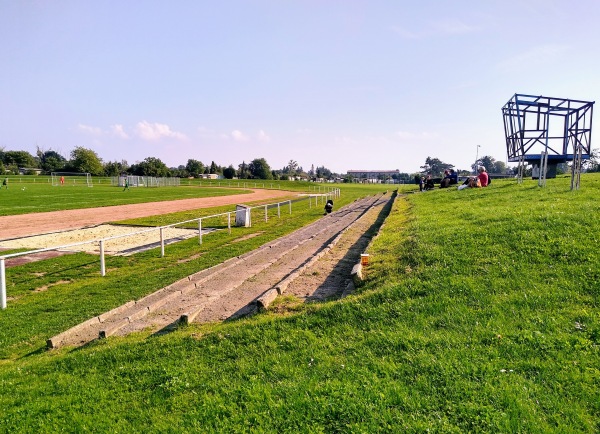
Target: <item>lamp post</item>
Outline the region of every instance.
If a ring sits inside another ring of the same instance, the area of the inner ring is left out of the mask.
[[[476,156],[474,168],[474,174],[477,174],[477,168],[478,154],[480,146],[481,145],[477,145],[476,152]]]

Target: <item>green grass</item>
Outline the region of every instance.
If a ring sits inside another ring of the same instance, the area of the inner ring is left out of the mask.
[[[181,180],[181,185],[176,187],[131,187],[128,191],[124,191],[123,187],[111,186],[109,178],[93,178],[94,187],[87,187],[84,179],[79,179],[73,184],[69,178],[64,186],[52,186],[48,177],[36,176],[11,176],[9,180],[9,189],[0,189],[0,216],[73,209],[163,201],[250,193],[248,189],[256,188],[277,189],[298,192],[322,192],[337,186],[330,184],[317,184],[305,182],[237,180]]]
[[[248,319],[213,325],[191,325],[165,335],[140,334],[97,342],[82,348],[46,352],[32,339],[30,355],[23,352],[37,317],[31,317],[26,295],[0,314],[0,330],[11,326],[11,335],[23,330],[17,340],[8,335],[10,350],[0,362],[0,430],[10,432],[105,431],[183,432],[598,432],[600,428],[600,326],[598,276],[599,207],[600,177],[585,174],[580,191],[569,192],[569,179],[548,180],[547,188],[540,189],[532,182],[496,181],[488,190],[439,190],[398,198],[381,232],[369,250],[371,260],[366,281],[355,294],[341,301],[304,305],[287,296],[269,312]],[[35,294],[41,309],[52,305],[43,301],[54,289]],[[66,284],[55,301],[66,303],[71,294]],[[118,279],[104,289],[105,296],[115,291]],[[97,281],[75,297],[80,298],[101,283]],[[74,301],[69,309],[84,310],[84,303]],[[85,301],[94,304],[97,294]],[[343,192],[346,197],[359,193]]]
[[[253,210],[253,226],[249,228],[232,228],[231,234],[224,230],[204,236],[202,245],[194,238],[165,247],[165,257],[161,259],[159,247],[154,249],[128,257],[106,257],[107,276],[99,276],[100,266],[98,256],[82,253],[74,254],[6,269],[8,309],[0,312],[0,358],[14,358],[42,350],[47,339],[84,320],[111,309],[133,299],[138,299],[184,277],[255,248],[321,217],[323,213],[322,205],[309,208],[308,200],[292,204],[292,215],[287,206],[282,206],[279,219],[276,208],[269,210],[269,221],[264,222],[264,210]],[[167,224],[236,209],[231,206],[227,206],[123,221],[128,224],[155,226]],[[364,195],[385,191],[385,186],[359,186],[348,186],[336,204],[340,207]],[[210,219],[203,226],[226,228],[227,221]],[[257,235],[239,243],[234,241],[251,234]],[[191,227],[198,227],[195,222]]]
[[[45,184],[37,183],[22,186],[11,184],[8,190],[4,189],[0,191],[0,215],[15,215],[40,212],[87,208],[171,200],[210,197],[248,193],[248,190],[192,186],[145,188],[132,188],[124,192],[122,187],[115,187],[108,185],[96,185],[92,188],[84,186],[73,186],[55,187]]]

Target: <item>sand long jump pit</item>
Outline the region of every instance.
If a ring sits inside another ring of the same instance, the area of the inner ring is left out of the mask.
[[[161,229],[135,226],[112,225],[104,224],[93,227],[52,233],[0,241],[0,249],[28,249],[32,250],[58,247],[56,251],[61,253],[84,252],[95,254],[100,254],[99,240],[104,239],[104,253],[119,256],[126,256],[161,246]],[[165,245],[199,236],[199,229],[163,228],[163,239]],[[202,228],[202,236],[215,230],[211,228]],[[85,243],[77,245],[70,244]]]

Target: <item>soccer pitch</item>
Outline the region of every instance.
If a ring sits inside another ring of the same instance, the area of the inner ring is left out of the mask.
[[[139,188],[131,188],[125,191],[122,187],[112,186],[109,182],[96,184],[90,189],[85,182],[77,183],[65,183],[65,185],[54,186],[46,179],[35,179],[36,183],[25,177],[19,177],[9,180],[8,189],[4,188],[0,192],[0,216],[17,215],[30,213],[88,208],[119,205],[153,202],[243,194],[250,191],[235,188],[198,186],[198,184],[192,185],[182,185],[175,187]]]

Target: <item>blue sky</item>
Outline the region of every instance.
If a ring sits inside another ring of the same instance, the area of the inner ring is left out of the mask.
[[[600,91],[600,1],[586,0],[352,1],[81,1],[56,1],[0,0],[0,146],[7,150],[55,150],[67,157],[76,145],[92,149],[105,161],[138,161],[155,156],[171,167],[185,164],[189,158],[228,166],[261,157],[278,170],[294,159],[307,171],[313,163],[341,173],[351,169],[398,169],[404,172],[416,172],[428,155],[467,169],[478,153],[506,161],[501,107],[516,93],[595,101]]]

